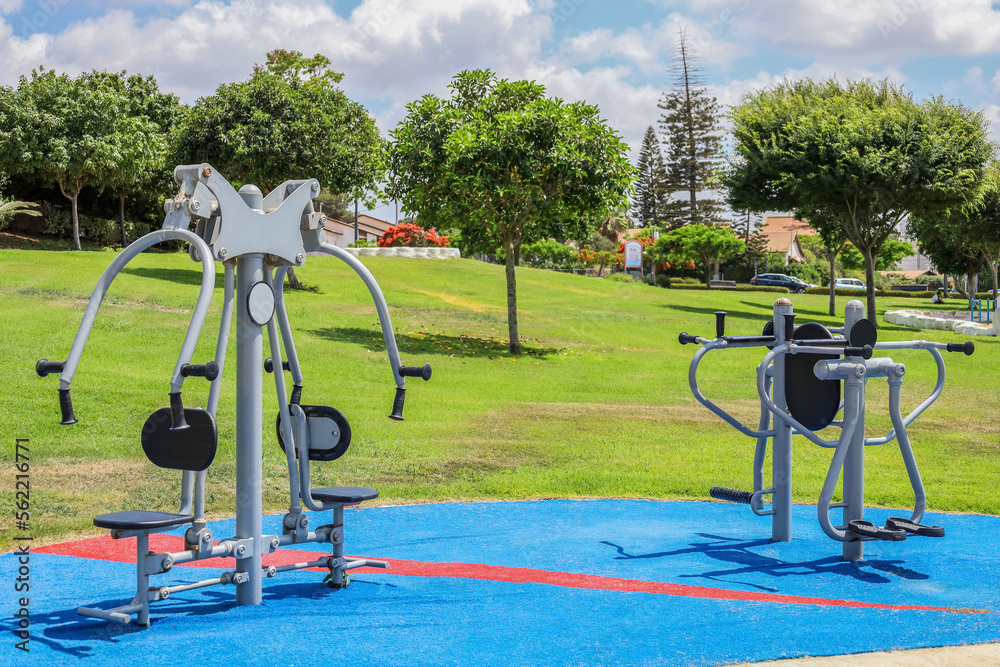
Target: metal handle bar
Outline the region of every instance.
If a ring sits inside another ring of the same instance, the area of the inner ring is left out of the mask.
[[[712,340],[707,342],[694,354],[689,370],[689,385],[696,400],[711,411],[742,433],[748,436],[758,438],[774,436],[775,430],[754,430],[747,426],[705,397],[698,387],[697,378],[697,368],[702,358],[705,354],[714,349],[725,347],[725,341],[718,341]],[[760,377],[760,369],[757,373]]]
[[[773,359],[779,354],[802,352],[803,353],[817,353],[829,352],[825,349],[806,346],[794,346],[785,344],[776,347],[767,353],[758,368],[757,388],[760,399],[765,406],[778,418],[793,428],[797,432],[821,447],[836,447],[839,441],[828,441],[818,437],[814,432],[803,425],[786,412],[777,407],[769,397],[765,388],[765,381],[766,369]]]
[[[845,422],[839,439],[835,444],[836,448],[822,488],[819,501],[817,505],[818,519],[821,527],[826,535],[837,541],[848,541],[854,538],[849,538],[844,531],[834,528],[829,516],[830,502],[838,481],[860,417],[860,393],[863,386],[863,380],[852,378],[848,380],[848,389],[845,401]]]
[[[375,304],[388,354],[392,376],[397,387],[405,389],[405,379],[398,371],[403,365],[400,359],[389,312],[384,296],[374,277],[367,268],[355,257],[341,248],[323,242],[320,246],[321,251],[342,260],[356,272],[366,285]]]
[[[68,390],[79,363],[98,311],[109,288],[126,264],[147,248],[166,240],[186,240],[197,248],[201,258],[203,270],[200,292],[171,380],[170,393],[179,393],[184,381],[181,367],[191,361],[200,331],[208,311],[215,285],[215,268],[210,249],[200,237],[185,229],[156,230],[133,242],[116,257],[100,277],[86,308],[83,318],[60,376],[60,390]]]
[[[937,369],[937,380],[935,386],[930,395],[908,414],[902,421],[904,427],[908,426],[938,398],[943,390],[946,374],[944,359],[939,350],[943,349],[947,350],[948,344],[921,340],[922,341],[898,341],[879,343],[875,346],[875,350],[893,350],[922,349],[930,353],[935,361]],[[867,439],[865,445],[881,445],[890,442],[896,437],[897,429],[893,428],[884,437]]]

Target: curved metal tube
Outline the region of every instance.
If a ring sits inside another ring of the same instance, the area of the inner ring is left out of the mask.
[[[299,481],[295,460],[296,447],[300,437],[292,437],[291,418],[283,371],[281,365],[281,342],[279,338],[277,318],[272,316],[267,324],[268,338],[272,359],[275,363],[274,376],[281,421],[282,434],[285,444],[285,452],[289,474],[290,494],[290,502],[289,509],[290,513],[301,513]],[[272,273],[269,269],[264,274],[264,281],[274,291]],[[300,427],[301,445],[305,448],[305,434]],[[301,422],[305,423],[305,417],[303,413]],[[308,450],[304,460],[308,462]],[[284,285],[278,285],[280,290]],[[302,412],[300,407],[298,412]]]
[[[299,461],[300,493],[303,504],[309,509],[315,511],[322,511],[329,508],[313,500],[311,496],[311,486],[309,466],[307,436],[308,438],[308,426],[306,417],[301,406],[294,404],[288,407],[296,421],[297,432],[296,445]],[[286,451],[290,450],[289,443],[286,439]],[[288,433],[287,429],[283,433]]]
[[[340,248],[323,242],[320,246],[322,251],[347,263],[361,278],[367,287],[374,301],[381,325],[382,332],[390,362],[393,378],[398,388],[405,388],[405,380],[399,373],[399,368],[402,366],[387,305],[380,288],[374,277],[366,267],[354,256]]]
[[[925,411],[942,393],[946,376],[945,362],[940,352],[933,345],[945,345],[938,343],[932,343],[925,341],[914,341],[914,345],[910,347],[904,347],[899,343],[887,343],[885,349],[924,349],[932,355],[936,363],[938,373],[935,387],[931,394],[904,418],[902,420],[903,427],[907,426]],[[885,437],[866,440],[866,445],[877,445],[886,444],[896,437],[897,429],[893,428]]]
[[[215,418],[219,400],[231,325],[235,298],[235,266],[232,262],[224,264],[224,300],[221,316],[220,327],[215,356],[215,360],[219,368],[219,374],[211,383],[206,410]],[[207,469],[196,473],[195,480],[194,501],[194,515],[196,521],[203,520],[205,508],[205,485],[207,474]]]
[[[915,507],[910,520],[919,523],[923,516],[926,506],[926,497],[924,488],[902,415],[900,406],[901,378],[889,378],[889,411],[904,462],[915,496]]]
[[[756,443],[753,468],[754,497],[751,502],[751,508],[756,512],[763,509],[763,502],[761,498],[763,487],[763,470],[765,461],[768,436],[759,436]],[[761,404],[759,431],[763,432],[767,430],[770,425],[770,412],[765,406]],[[765,391],[770,392],[771,377],[765,377]]]
[[[754,430],[745,425],[704,396],[698,387],[697,380],[697,368],[703,356],[713,349],[721,346],[712,341],[702,346],[695,354],[689,368],[689,384],[693,394],[697,401],[742,433],[748,436],[758,438],[766,438],[774,435],[775,430]],[[758,367],[758,383],[762,383],[760,367]],[[766,368],[769,359],[762,365]]]
[[[286,356],[289,363],[289,369],[294,383],[301,386],[303,382],[303,376],[295,348],[284,300],[283,288],[285,276],[289,267],[281,266],[276,270],[274,281],[278,288],[275,292],[275,313],[277,317]],[[281,366],[278,362],[279,358],[272,355],[276,370]]]
[[[790,415],[777,407],[770,398],[765,384],[766,370],[771,361],[779,354],[783,354],[788,351],[789,345],[785,344],[776,347],[766,354],[758,368],[757,389],[762,405],[766,406],[769,411],[784,422],[790,425],[798,434],[802,435],[819,446],[829,448],[838,447],[844,436],[843,430],[839,439],[835,441],[823,440],[812,431],[804,426]],[[798,347],[800,351],[813,351],[817,348]]]
[[[202,282],[197,303],[171,379],[170,394],[179,392],[185,380],[180,371],[183,365],[190,362],[211,301],[215,283],[215,267],[211,252],[207,244],[194,233],[183,229],[154,231],[133,242],[116,257],[101,276],[88,303],[81,323],[60,377],[60,389],[69,389],[100,306],[112,283],[126,264],[144,250],[158,243],[168,240],[185,240],[195,245],[201,257],[203,269]]]
[[[863,381],[850,382],[850,379],[845,404],[845,423],[824,482],[817,507],[819,523],[825,534],[835,540],[840,541],[847,541],[854,539],[847,536],[845,532],[834,528],[829,516],[830,502],[838,481],[860,417],[860,393],[863,388]]]

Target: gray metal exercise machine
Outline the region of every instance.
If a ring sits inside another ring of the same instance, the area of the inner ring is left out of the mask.
[[[94,525],[110,529],[113,538],[137,537],[136,595],[129,604],[112,609],[78,608],[80,615],[125,623],[149,624],[149,605],[174,593],[216,585],[235,584],[237,604],[259,604],[262,597],[262,579],[285,571],[327,566],[334,587],[347,586],[346,571],[362,566],[387,567],[387,563],[344,556],[344,508],[378,497],[377,490],[360,487],[310,487],[310,461],[332,461],[344,454],[351,441],[350,423],[333,407],[301,404],[303,378],[284,301],[283,286],[287,269],[304,265],[308,253],[330,255],[347,263],[362,279],[375,302],[396,390],[390,418],[402,421],[406,376],[430,379],[431,366],[405,367],[400,360],[387,305],[375,278],[355,256],[325,242],[324,215],[314,210],[312,201],[321,189],[316,179],[287,181],[265,196],[252,184],[237,191],[208,164],[178,166],[173,173],[180,192],[166,202],[163,228],[140,238],[123,250],[102,274],[85,310],[84,317],[65,363],[40,359],[35,368],[40,376],[60,372],[59,396],[63,425],[77,422],[69,389],[103,299],[117,275],[137,254],[158,243],[171,240],[188,241],[191,258],[202,267],[200,293],[169,384],[169,406],[156,411],[143,425],[140,442],[149,460],[161,467],[182,470],[181,499],[178,513],[134,510],[96,516]],[[216,452],[218,436],[215,420],[233,312],[236,316],[236,459],[236,535],[216,542],[205,520],[205,478]],[[274,374],[279,410],[276,430],[288,464],[290,501],[280,536],[262,533],[263,368]],[[218,557],[235,558],[235,568],[209,580],[172,586],[149,587],[149,576],[169,572],[174,565]],[[215,261],[224,264],[224,301],[214,360],[201,364],[190,363],[215,290]],[[331,543],[331,555],[310,562],[263,567],[262,557],[287,544]],[[184,551],[158,554],[149,550],[149,535],[187,525]],[[193,375],[211,381],[207,409],[184,407],[182,397],[183,381]],[[310,511],[333,511],[333,522],[311,529],[302,505]],[[263,360],[263,331],[266,326],[271,356]],[[294,381],[290,398],[287,394],[284,373],[288,371]]]
[[[945,364],[940,351],[974,353],[974,343],[940,343],[927,341],[877,342],[877,328],[866,318],[863,303],[853,299],[846,305],[844,327],[829,328],[814,322],[795,327],[792,302],[783,297],[774,304],[773,316],[760,336],[725,336],[725,311],[716,312],[716,337],[712,339],[681,333],[679,342],[701,344],[689,368],[689,383],[696,400],[745,435],[756,439],[752,492],[713,486],[709,494],[716,499],[748,504],[755,515],[772,517],[772,541],[791,541],[792,435],[800,434],[818,446],[835,450],[817,505],[819,523],[826,536],[843,543],[842,558],[853,562],[863,558],[863,543],[872,540],[901,541],[912,535],[944,537],[943,527],[921,525],[926,503],[925,492],[906,428],[940,396],[945,382]],[[761,406],[758,428],[749,427],[705,397],[698,387],[697,372],[701,359],[711,351],[748,347],[765,347],[769,350],[757,368],[757,391]],[[915,498],[914,510],[909,518],[890,518],[883,528],[864,519],[864,447],[886,444],[897,440]],[[904,417],[900,407],[901,385],[907,368],[887,357],[873,357],[873,350],[925,350],[933,356],[937,369],[937,381],[931,394]],[[889,414],[894,429],[881,438],[865,438],[865,383],[874,378],[886,378],[889,388]],[[772,488],[764,488],[764,464],[769,440],[772,452]],[[825,441],[818,432],[830,426],[840,428],[839,438]],[[829,512],[837,507],[843,511],[841,525],[834,525]],[[832,502],[841,473],[843,478],[841,502]],[[771,509],[765,509],[764,496],[771,496]]]

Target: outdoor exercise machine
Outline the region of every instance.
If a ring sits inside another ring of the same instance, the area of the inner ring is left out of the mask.
[[[800,434],[818,446],[835,450],[817,504],[819,524],[826,536],[843,543],[842,558],[851,561],[862,560],[864,542],[872,540],[901,541],[909,535],[943,537],[943,527],[920,525],[927,501],[906,428],[940,396],[945,382],[945,363],[940,351],[974,353],[974,343],[941,343],[925,341],[877,342],[877,328],[866,318],[863,302],[853,299],[846,305],[844,327],[827,327],[814,322],[795,327],[792,303],[788,298],[779,298],[773,306],[773,316],[759,336],[725,336],[725,311],[716,312],[716,338],[710,339],[681,332],[679,342],[701,344],[689,367],[689,384],[697,401],[742,433],[756,439],[752,492],[713,486],[709,494],[716,499],[748,504],[755,515],[772,517],[772,541],[783,542],[791,540],[792,458],[792,435]],[[698,387],[697,370],[702,358],[713,350],[764,346],[769,349],[757,368],[757,391],[760,401],[760,419],[757,428],[749,427],[705,397]],[[864,520],[864,447],[886,444],[897,440],[915,498],[915,507],[909,519],[889,518],[884,528]],[[872,357],[875,350],[926,350],[935,359],[938,377],[932,393],[906,416],[901,415],[900,396],[906,366],[887,357]],[[889,413],[893,428],[882,438],[865,437],[865,384],[872,378],[886,378],[889,389]],[[763,471],[769,440],[772,459],[772,488],[764,488]],[[841,428],[838,439],[824,440],[818,432],[830,426]],[[842,508],[842,524],[833,526],[829,511]],[[831,501],[842,473],[842,501]],[[771,496],[771,509],[765,509],[764,496]],[[842,419],[835,418],[843,410]]]
[[[60,372],[59,398],[63,425],[77,422],[69,389],[104,296],[127,263],[152,245],[171,240],[188,242],[191,259],[201,265],[202,277],[199,295],[170,380],[169,405],[152,413],[141,429],[141,445],[148,458],[157,466],[182,470],[180,510],[176,513],[134,510],[96,516],[94,524],[111,530],[112,538],[137,537],[136,595],[129,604],[112,609],[78,608],[80,615],[127,623],[149,625],[149,605],[174,593],[216,585],[233,584],[237,604],[259,604],[262,598],[262,579],[284,571],[327,566],[334,587],[346,586],[345,571],[362,566],[387,567],[386,562],[344,557],[344,508],[378,497],[377,490],[360,487],[310,487],[310,461],[332,461],[345,453],[351,441],[350,423],[333,407],[302,404],[303,378],[284,302],[284,277],[289,267],[302,267],[309,253],[330,255],[347,263],[365,283],[375,303],[396,389],[390,419],[403,420],[406,377],[431,378],[431,368],[402,366],[386,302],[375,278],[353,254],[325,242],[324,215],[312,206],[321,186],[315,179],[286,181],[265,196],[255,185],[244,185],[238,192],[209,164],[178,166],[173,172],[180,191],[165,202],[163,227],[133,242],[116,257],[98,280],[65,363],[39,360],[35,369],[40,376]],[[236,535],[216,542],[205,520],[205,473],[215,457],[218,435],[215,421],[233,312],[236,316]],[[277,420],[278,441],[287,459],[290,502],[280,536],[262,533],[263,369],[273,372],[279,408]],[[224,303],[214,359],[200,365],[191,362],[214,290],[216,260],[224,266]],[[218,557],[235,558],[235,568],[207,581],[149,588],[149,576],[170,571],[173,566]],[[332,555],[309,562],[278,566],[262,566],[262,557],[287,544],[331,543]],[[188,525],[183,552],[152,554],[148,535]],[[181,390],[187,376],[211,381],[206,409],[184,407]],[[333,511],[333,522],[311,529],[302,505],[310,511]],[[263,360],[263,330],[266,326],[271,357]],[[285,371],[293,378],[291,397],[286,394]]]

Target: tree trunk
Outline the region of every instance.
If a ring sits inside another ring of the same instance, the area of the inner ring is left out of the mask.
[[[515,244],[513,238],[505,236],[504,241],[506,273],[508,314],[509,346],[511,354],[521,354],[521,349],[518,330],[517,315],[516,281],[515,274],[516,257],[519,252],[519,243]]]
[[[303,289],[303,285],[298,279],[296,275],[293,267],[289,267],[287,274],[288,283],[290,288],[294,290],[299,290]]]
[[[77,206],[78,196],[82,186],[79,181],[74,181],[75,190],[71,194],[66,191],[62,180],[59,180],[58,183],[62,194],[71,201],[71,205],[73,229],[73,239],[76,250],[82,250],[80,239],[79,230],[78,208]]]
[[[993,289],[993,299],[997,301],[998,295],[998,287],[997,283],[998,277],[998,260],[990,260],[989,265],[991,274]]]
[[[875,283],[874,272],[875,260],[872,252],[872,248],[864,248],[863,255],[865,261],[866,275],[867,317],[878,328],[877,316],[875,308]]]
[[[836,255],[835,251],[828,254],[830,265],[830,271],[829,310],[829,316],[836,316],[835,291],[835,277]]]
[[[124,190],[119,192],[119,220],[121,239],[123,248],[128,245],[127,237],[125,229],[125,202],[126,194]]]
[[[712,272],[712,267],[711,258],[704,257],[703,260],[705,264],[706,269],[706,287],[710,287],[711,278]]]

